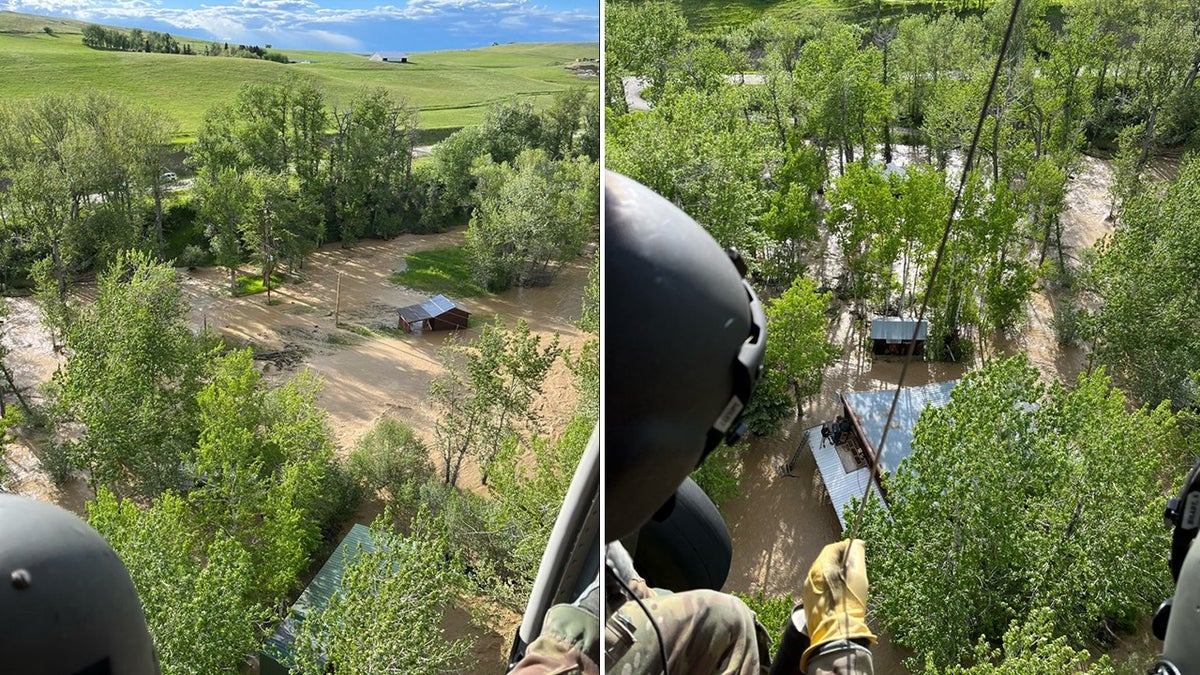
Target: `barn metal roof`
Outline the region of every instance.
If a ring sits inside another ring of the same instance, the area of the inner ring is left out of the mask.
[[[340,588],[346,567],[360,556],[362,551],[373,551],[375,547],[370,535],[370,528],[361,524],[355,524],[296,601],[288,615],[266,642],[262,651],[263,655],[269,657],[285,668],[292,666],[291,650],[299,624],[310,611],[324,609]]]
[[[902,317],[886,317],[878,316],[872,318],[870,329],[870,340],[877,340],[882,339],[889,343],[905,342],[912,339],[913,331],[916,320]],[[926,340],[928,333],[928,321],[923,319],[918,334],[918,340]]]
[[[865,494],[868,483],[871,479],[869,466],[847,472],[838,456],[835,448],[831,443],[823,442],[820,425],[805,430],[804,434],[831,502],[844,532],[847,526],[847,510],[852,499],[861,500]],[[880,494],[876,489],[875,494]]]
[[[384,60],[391,61],[407,58],[407,53],[396,51],[384,51],[380,52],[376,52],[372,54],[372,58],[379,57]]]
[[[439,294],[421,303],[398,309],[400,317],[409,323],[431,319],[456,308],[456,304],[444,296]]]
[[[949,402],[951,391],[959,380],[904,388],[901,393],[882,455],[878,454],[878,446],[895,392],[893,388],[876,391],[841,393],[842,397],[859,421],[867,442],[877,457],[883,471],[893,472],[912,451],[913,429],[919,416],[927,405],[941,407]]]

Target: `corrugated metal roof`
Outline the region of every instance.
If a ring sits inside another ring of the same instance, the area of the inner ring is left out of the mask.
[[[894,389],[863,392],[848,392],[840,394],[857,417],[869,444],[879,459],[883,471],[893,472],[912,451],[912,434],[916,421],[927,404],[938,408],[949,402],[951,389],[959,382],[954,381],[904,388],[901,393],[882,455],[878,454],[878,446],[895,393]]]
[[[820,425],[805,430],[805,437],[825,486],[828,495],[844,532],[847,527],[847,518],[854,515],[846,513],[852,499],[861,500],[865,494],[870,476],[870,469],[866,467],[850,472],[846,471],[832,443],[823,442]],[[875,495],[880,494],[876,488]]]
[[[884,317],[878,316],[872,318],[870,329],[870,340],[882,339],[889,343],[907,342],[912,339],[913,331],[916,320],[902,317]],[[923,319],[918,334],[918,340],[926,340],[928,333],[928,321]]]
[[[439,294],[424,302],[399,309],[400,317],[409,323],[431,319],[455,308],[456,304],[444,296]]]
[[[380,60],[392,61],[407,58],[407,53],[395,51],[385,51],[381,52],[374,52],[370,58]]]
[[[313,609],[323,609],[340,587],[345,568],[358,557],[362,551],[374,551],[374,545],[370,535],[370,528],[361,524],[355,524],[294,604],[290,613],[269,638],[263,648],[262,653],[286,668],[292,666],[290,654],[298,624]]]

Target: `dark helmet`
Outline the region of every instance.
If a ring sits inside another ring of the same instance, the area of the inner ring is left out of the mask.
[[[604,250],[605,491],[606,539],[611,541],[635,531],[673,495],[679,485],[721,441],[735,442],[743,430],[740,419],[761,374],[766,338],[766,319],[760,303],[739,269],[740,257],[725,252],[701,226],[667,200],[633,180],[610,171],[606,172]]]
[[[156,674],[160,671],[137,593],[122,562],[98,533],[74,515],[56,506],[7,494],[0,494],[0,649],[3,673],[49,675]]]

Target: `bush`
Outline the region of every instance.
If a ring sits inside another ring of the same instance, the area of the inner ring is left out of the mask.
[[[422,485],[434,475],[434,468],[429,458],[428,448],[407,423],[385,416],[365,435],[359,440],[348,459],[348,471],[359,486],[371,491],[385,490],[392,501],[404,506],[410,506],[416,503]]]
[[[74,465],[72,455],[72,447],[68,444],[60,444],[56,443],[47,448],[40,456],[41,468],[51,479],[56,486],[63,486],[72,478],[74,471]]]
[[[336,461],[332,461],[321,478],[321,485],[318,498],[314,506],[314,515],[321,526],[322,537],[328,538],[336,534],[344,523],[350,519],[362,500],[363,491],[347,467]]]
[[[691,477],[716,505],[720,506],[724,502],[741,496],[740,484],[742,476],[742,462],[738,454],[739,448],[722,446],[713,451],[702,465],[692,472]]]
[[[781,644],[784,629],[791,616],[792,609],[798,602],[791,593],[780,596],[769,596],[761,590],[751,594],[734,593],[757,615],[759,621],[766,629],[776,647]]]
[[[186,267],[190,269],[203,265],[206,262],[208,255],[203,248],[193,244],[187,244],[176,260],[177,266]]]

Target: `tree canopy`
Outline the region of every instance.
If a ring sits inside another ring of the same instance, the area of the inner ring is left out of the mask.
[[[1184,436],[1168,406],[1130,410],[1126,398],[1103,371],[1081,377],[1073,388],[1043,383],[1024,357],[1013,357],[971,372],[953,389],[948,405],[924,410],[914,430],[913,453],[882,484],[887,493],[890,517],[875,503],[863,528],[872,564],[872,610],[899,643],[908,646],[933,666],[942,669],[968,657],[976,640],[1000,641],[1013,622],[1032,621],[1077,649],[1093,645],[1096,636],[1117,628],[1128,628],[1170,592],[1170,578],[1160,560],[1169,546],[1169,532],[1160,525],[1165,491],[1181,477],[1192,438]]]

